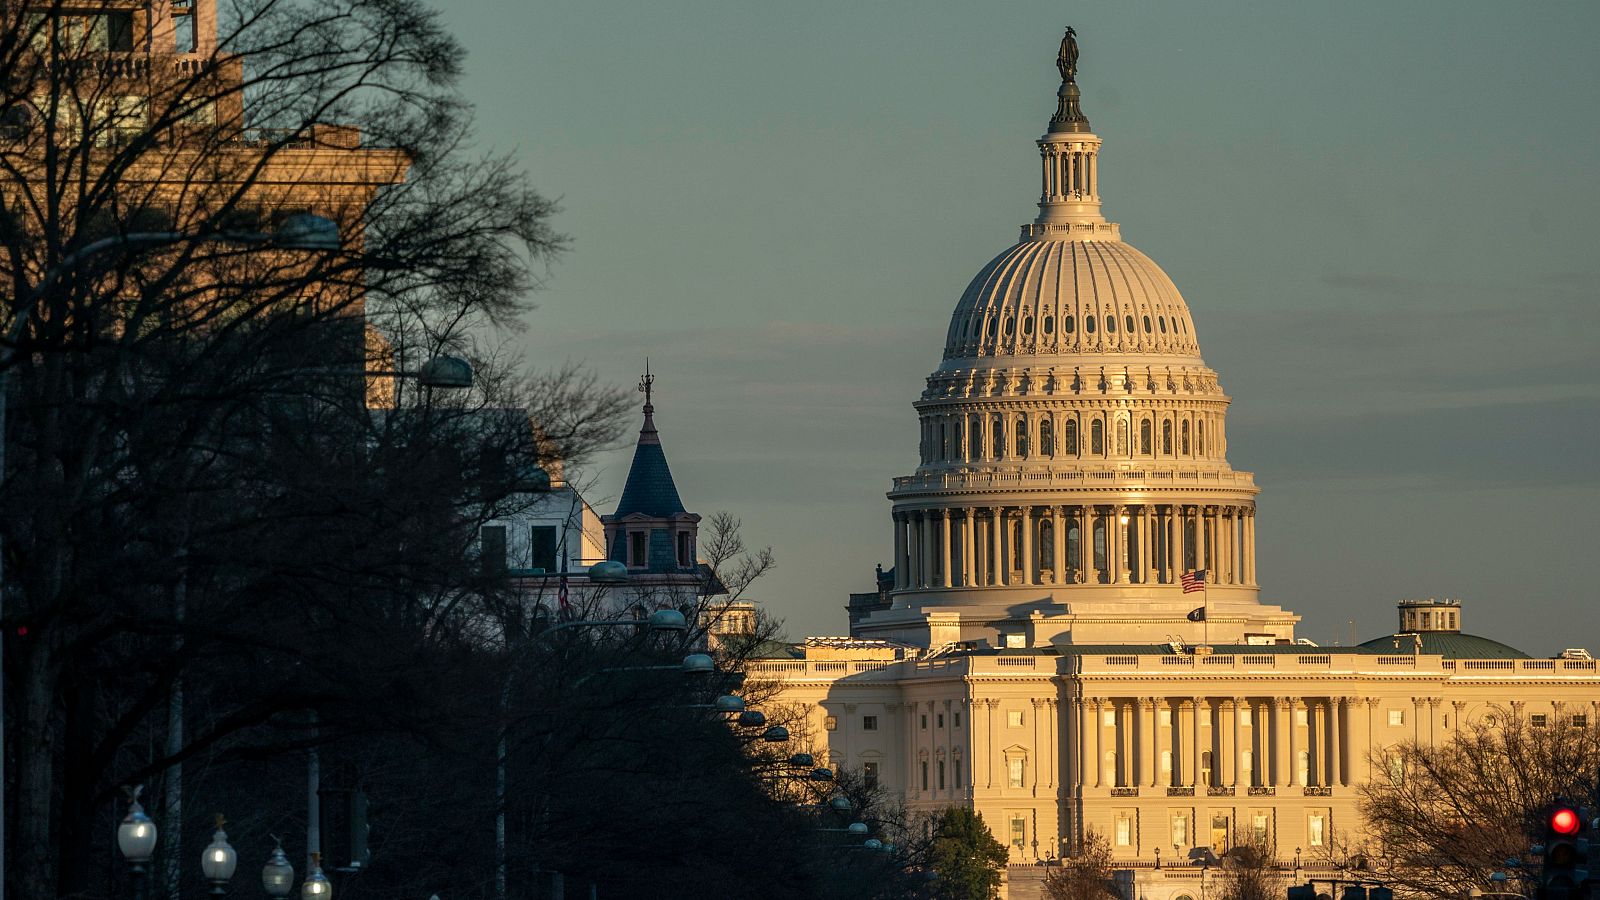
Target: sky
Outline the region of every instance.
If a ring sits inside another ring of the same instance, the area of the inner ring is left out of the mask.
[[[1391,633],[1401,597],[1461,597],[1465,627],[1542,656],[1577,645],[1600,652],[1600,251],[1599,4],[1588,2],[1095,3],[845,2],[435,2],[469,53],[462,93],[476,108],[480,149],[514,154],[540,192],[562,201],[555,224],[573,243],[549,268],[517,344],[533,368],[581,360],[618,384],[634,383],[648,356],[656,381],[657,424],[687,507],[738,515],[748,543],[772,546],[778,566],[750,592],[799,636],[846,633],[846,594],[871,589],[875,563],[890,564],[889,480],[915,469],[918,432],[912,402],[939,361],[949,315],[969,279],[1037,214],[1037,139],[1054,109],[1056,47],[1066,24],[1078,30],[1083,108],[1103,142],[1101,184],[1106,216],[1173,277],[1194,316],[1203,354],[1230,394],[1229,462],[1256,475],[1261,598],[1303,614],[1299,634],[1329,645]],[[603,513],[615,505],[632,450],[626,446],[592,466],[589,500]]]

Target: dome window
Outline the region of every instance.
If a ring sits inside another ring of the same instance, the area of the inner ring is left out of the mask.
[[[1130,314],[1125,316],[1125,325],[1127,333],[1131,334],[1135,333],[1135,324],[1134,317]]]
[[[1028,318],[1023,320],[1023,335],[1033,335],[1033,327],[1034,323],[1032,318]]]
[[[1077,422],[1072,419],[1068,419],[1065,423],[1065,430],[1064,444],[1066,454],[1073,456],[1078,455],[1078,429]]]
[[[991,339],[997,336],[998,320],[993,318],[989,320],[988,334]]]
[[[1172,453],[1172,423],[1169,419],[1162,422],[1162,454],[1169,457]]]
[[[1049,416],[1041,417],[1039,425],[1040,432],[1039,437],[1040,455],[1047,458],[1055,456],[1055,434],[1052,420]]]
[[[1147,335],[1152,332],[1152,326],[1150,317],[1147,315],[1143,315],[1143,323],[1144,331]]]
[[[1085,317],[1085,330],[1087,334],[1094,334],[1096,330],[1096,319],[1091,315]]]
[[[1116,329],[1116,321],[1114,316],[1109,314],[1105,316],[1105,330],[1107,334],[1115,333]]]
[[[1015,320],[1009,318],[1005,320],[1004,333],[1008,338],[1015,334]]]
[[[1070,335],[1075,332],[1075,317],[1066,317],[1063,321],[1063,325],[1064,333]]]
[[[1047,316],[1043,318],[1042,332],[1047,335],[1052,334],[1054,329],[1054,322],[1053,317]]]
[[[1105,452],[1104,443],[1104,431],[1102,422],[1098,419],[1091,421],[1090,430],[1090,454],[1096,456],[1103,456]]]
[[[1158,316],[1157,318],[1157,322],[1159,326],[1160,333],[1164,334],[1167,333],[1167,327],[1166,320]]]

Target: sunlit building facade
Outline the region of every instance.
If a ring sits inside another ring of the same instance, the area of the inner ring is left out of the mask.
[[[911,808],[975,807],[1012,854],[1011,897],[1032,896],[1041,870],[1026,865],[1069,853],[1088,830],[1100,832],[1149,900],[1200,896],[1199,885],[1171,867],[1223,852],[1244,834],[1310,866],[1341,864],[1363,841],[1355,803],[1357,785],[1389,773],[1383,748],[1405,741],[1436,743],[1486,718],[1516,714],[1539,726],[1585,723],[1600,715],[1600,674],[1585,652],[1539,660],[1490,639],[1465,634],[1458,601],[1404,601],[1395,633],[1352,647],[1319,647],[1295,636],[1296,613],[1263,600],[1257,578],[1255,480],[1229,464],[1228,395],[1202,357],[1194,316],[1171,279],[1101,214],[1101,143],[1080,107],[1075,44],[1063,43],[1057,109],[1038,145],[1041,163],[1039,214],[966,286],[951,317],[941,362],[918,400],[920,464],[890,489],[894,562],[874,593],[852,596],[849,637],[809,639],[788,657],[755,663],[749,676],[778,683],[782,701],[803,712],[816,753],[902,793]]]

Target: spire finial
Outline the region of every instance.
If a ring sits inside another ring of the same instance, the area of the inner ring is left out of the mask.
[[[1058,94],[1058,110],[1050,121],[1050,132],[1090,132],[1090,126],[1079,105],[1079,90],[1075,80],[1079,53],[1075,30],[1069,26],[1066,30],[1058,51],[1057,65],[1062,81]]]
[[[643,406],[644,422],[641,431],[641,442],[656,442],[656,429],[653,422],[653,391],[654,377],[650,371],[648,358],[646,358],[645,373],[640,379],[637,389],[645,395],[645,401]]]

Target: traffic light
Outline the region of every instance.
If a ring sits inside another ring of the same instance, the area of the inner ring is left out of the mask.
[[[1542,816],[1543,864],[1539,877],[1538,900],[1583,900],[1588,893],[1589,869],[1589,843],[1590,811],[1569,803],[1558,802],[1546,808]]]

